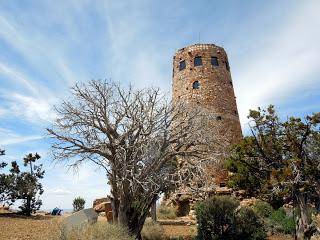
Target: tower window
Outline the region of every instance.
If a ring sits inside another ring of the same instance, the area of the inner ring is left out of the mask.
[[[186,68],[186,64],[185,60],[184,60],[180,62],[179,65],[179,69],[180,71],[185,69]]]
[[[220,116],[218,116],[217,115],[216,120],[220,120],[218,121],[222,120],[222,117]]]
[[[219,66],[218,58],[216,57],[211,57],[211,65],[215,66]]]
[[[202,65],[202,57],[200,56],[198,56],[194,58],[194,66],[198,66]]]
[[[230,66],[228,61],[226,61],[226,68],[229,72],[230,70]]]
[[[200,84],[199,81],[195,81],[193,84],[193,89],[199,89],[200,88]]]

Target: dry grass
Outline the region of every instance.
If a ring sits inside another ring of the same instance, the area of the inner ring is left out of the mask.
[[[164,240],[165,238],[163,227],[160,225],[155,223],[148,219],[145,223],[142,230],[142,236],[143,240]]]
[[[167,236],[196,236],[197,230],[196,231],[196,226],[192,225],[194,226],[173,225],[163,225],[164,234]]]
[[[63,239],[61,233],[61,223],[65,216],[42,216],[44,215],[33,216],[29,218],[12,213],[0,213],[0,239],[9,240],[59,240]],[[164,225],[149,229],[155,229],[159,227],[165,236],[196,236],[196,226],[184,226]],[[81,232],[85,237],[77,236],[80,238],[70,238],[73,239],[90,239],[89,235],[92,234],[93,230],[100,232],[104,237],[106,233],[105,228],[111,225],[106,226],[106,221],[99,221],[98,224],[88,228]],[[292,236],[279,235],[275,235],[268,238],[268,240],[292,240]],[[113,238],[108,238],[106,239],[116,240],[121,239],[126,240],[125,237],[114,235]],[[320,240],[319,236],[314,236],[311,240]],[[133,238],[126,238],[131,240]]]
[[[288,235],[282,235],[278,234],[276,235],[275,235],[268,237],[268,240],[293,240],[294,238],[292,236]]]
[[[56,217],[48,216],[41,216],[41,215],[29,217],[22,216],[12,213],[2,213],[0,216],[0,239],[16,240],[21,239],[26,240],[37,239],[41,239],[45,240],[50,239],[54,239],[51,234],[52,230],[56,228],[59,225],[60,219]]]
[[[124,228],[118,225],[112,224],[110,224],[106,222],[98,222],[92,225],[86,225],[78,229],[73,229],[72,231],[66,232],[62,232],[61,237],[61,239],[72,240],[85,240],[92,239],[101,240],[105,239],[112,240],[134,240],[134,238],[129,236],[127,230]]]
[[[158,219],[176,219],[177,217],[177,213],[176,215],[177,209],[172,207],[161,204],[157,209],[157,215]]]

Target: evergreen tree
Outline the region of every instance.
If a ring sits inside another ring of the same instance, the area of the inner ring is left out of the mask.
[[[85,201],[83,198],[79,197],[78,197],[74,199],[73,202],[73,211],[76,212],[81,210],[84,209]]]
[[[320,113],[315,114],[308,116],[303,120],[299,118],[291,117],[286,121],[281,121],[277,115],[272,105],[265,110],[259,109],[250,111],[251,126],[252,136],[245,137],[240,144],[236,145],[228,162],[228,169],[234,173],[230,180],[233,187],[242,189],[246,189],[248,193],[264,198],[275,205],[281,205],[285,201],[292,201],[294,205],[298,210],[296,218],[296,239],[301,240],[307,240],[311,238],[316,229],[308,213],[308,204],[314,204],[319,202],[320,194],[320,128]]]
[[[39,198],[43,193],[42,184],[38,181],[43,178],[45,172],[42,168],[42,164],[38,165],[38,166],[33,163],[41,158],[37,153],[33,155],[34,154],[29,153],[24,159],[24,167],[29,167],[29,171],[21,172],[19,167],[16,162],[12,162],[12,167],[11,171],[16,177],[14,196],[15,199],[20,199],[24,202],[19,208],[21,209],[21,213],[30,216],[34,212],[40,209],[42,202]]]
[[[0,204],[4,206],[7,205],[9,206],[12,205],[15,200],[16,199],[12,198],[13,193],[14,189],[14,178],[13,174],[10,173],[0,172]],[[0,160],[0,170],[5,168],[8,164],[5,162],[1,162]],[[5,155],[5,151],[0,149],[0,156],[1,156]]]

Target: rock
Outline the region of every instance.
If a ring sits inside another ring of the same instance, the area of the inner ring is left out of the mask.
[[[191,199],[191,195],[187,193],[180,193],[176,195],[176,201],[180,202],[189,201]]]
[[[245,199],[240,202],[240,206],[242,207],[246,207],[255,205],[257,200],[256,198],[251,198],[249,199]]]
[[[102,203],[101,203],[95,206],[94,209],[97,212],[107,212],[112,211],[112,209],[111,202],[104,202]]]
[[[103,212],[105,217],[106,217],[108,222],[112,222],[113,221],[112,208],[111,200],[108,198],[100,198],[102,199],[98,199],[94,200],[93,206],[94,206],[93,208],[96,212],[101,213]]]
[[[235,191],[234,194],[236,197],[242,197],[246,195],[246,191],[244,190],[237,190],[239,191]]]
[[[95,206],[100,204],[104,202],[111,202],[109,198],[107,197],[105,198],[95,199],[93,203],[93,208],[95,208]]]
[[[232,189],[227,187],[217,187],[215,191],[216,194],[219,195],[228,195],[232,194]]]
[[[63,222],[63,226],[66,230],[70,230],[73,228],[77,228],[82,226],[80,225],[89,224],[87,223],[92,224],[96,223],[98,218],[98,214],[95,212],[93,208],[88,208],[90,209],[85,209],[72,214],[72,215],[66,218]]]
[[[103,202],[99,204],[94,207],[94,210],[97,212],[105,212],[105,206],[107,203],[108,202]]]
[[[113,218],[112,211],[108,211],[107,213],[106,211],[106,217],[108,222],[112,222],[113,220]]]
[[[101,217],[106,217],[106,213],[104,212],[100,212],[99,215]]]

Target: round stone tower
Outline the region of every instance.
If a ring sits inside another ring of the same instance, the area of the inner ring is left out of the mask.
[[[212,120],[212,129],[215,134],[221,134],[221,137],[227,138],[227,142],[231,143],[236,143],[241,139],[242,135],[236,102],[227,54],[223,48],[212,44],[195,44],[178,50],[173,58],[173,81],[172,85],[173,97],[173,103],[181,101],[194,108],[201,107],[207,110],[209,115]]]

